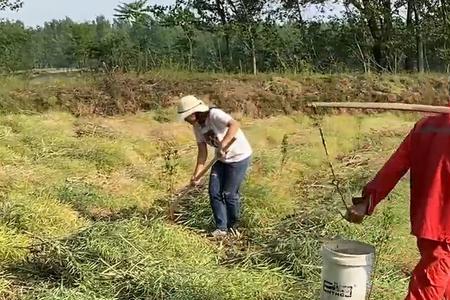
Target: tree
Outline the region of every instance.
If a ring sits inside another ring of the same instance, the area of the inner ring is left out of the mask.
[[[223,34],[225,42],[225,50],[229,63],[233,64],[233,52],[231,48],[231,41],[232,37],[237,37],[245,44],[245,51],[249,53],[253,73],[256,74],[258,69],[257,64],[257,41],[262,32],[267,15],[265,9],[271,4],[265,0],[192,0],[192,6],[196,11],[203,23],[209,25],[209,28],[214,28],[218,33]]]
[[[414,10],[415,0],[407,0],[407,9],[406,26],[408,34],[412,36],[414,35],[415,28],[414,23],[414,14],[413,16]],[[408,71],[414,71],[414,70],[416,66],[416,59],[415,50],[413,47],[409,46],[407,49],[406,57],[405,62],[405,69]]]
[[[450,38],[450,1],[446,0],[438,1],[438,3],[433,6],[433,9],[428,10],[430,11],[437,10],[437,15],[439,16],[438,20],[440,20],[439,24],[434,24],[438,26],[433,26],[433,28],[440,28],[441,35],[440,36],[442,40],[442,45],[439,50],[440,50],[440,57],[446,62],[447,66],[446,71],[449,72],[450,70],[450,44],[449,46]],[[429,16],[426,17],[430,18]]]
[[[422,48],[424,53],[427,50],[432,53],[434,52],[436,56],[439,60],[442,60],[447,67],[443,71],[450,71],[450,50],[449,46],[450,38],[450,1],[446,0],[434,0],[430,1],[422,0],[418,1],[418,10],[420,18],[420,36],[418,35],[416,39],[418,42],[422,41]],[[423,55],[424,59],[428,59],[425,53]],[[431,46],[426,47],[425,42]]]
[[[8,72],[31,68],[33,64],[33,61],[30,44],[30,33],[21,22],[8,22],[0,22],[0,69]]]
[[[361,17],[365,22],[373,40],[372,53],[378,70],[392,70],[392,66],[389,60],[390,54],[390,50],[389,45],[392,40],[393,32],[393,6],[391,0],[344,0],[345,5],[355,8],[359,13]]]
[[[414,14],[415,24],[414,22],[415,28],[416,43],[417,51],[417,68],[420,73],[424,73],[424,45],[422,29],[422,14],[423,6],[420,0],[418,1],[414,1],[411,3]]]
[[[0,0],[0,10],[4,10],[8,9],[13,10],[17,10],[21,8],[23,4],[23,0]]]
[[[122,22],[126,22],[132,26],[128,28],[130,38],[136,43],[137,51],[135,59],[138,61],[136,67],[139,72],[148,69],[149,53],[149,46],[150,42],[149,37],[150,36],[149,31],[154,22],[151,12],[151,8],[146,0],[138,0],[128,4],[119,5],[119,7],[115,9],[116,12],[115,16]]]
[[[295,24],[301,29],[306,23],[303,14],[304,9],[309,6],[314,5],[323,5],[330,0],[278,0],[278,2],[275,2],[276,12],[277,10],[278,15],[277,17],[281,20],[286,20]]]
[[[35,61],[38,66],[49,67],[77,67],[77,59],[74,53],[72,30],[72,28],[78,25],[70,19],[67,18],[63,20],[55,20],[48,22],[46,22],[42,28],[35,29],[32,37]]]
[[[128,22],[134,24],[147,24],[150,20],[150,8],[146,0],[139,0],[129,3],[124,3],[119,5],[115,10],[114,16],[120,20]]]
[[[232,52],[230,46],[231,27],[230,26],[230,6],[226,0],[193,0],[192,6],[196,11],[200,18],[207,26],[210,31],[218,33],[223,35],[225,46],[226,57],[228,57],[228,62],[231,64],[233,61],[233,57]],[[220,63],[223,70],[223,62],[221,61]],[[220,52],[220,46],[218,50]],[[221,56],[219,53],[219,58]]]
[[[257,51],[256,44],[259,36],[263,29],[262,26],[265,20],[264,10],[268,2],[261,0],[227,0],[232,14],[232,26],[238,36],[240,37],[246,48],[250,53],[253,74],[257,74],[258,70],[257,65]]]
[[[6,22],[0,23],[0,67],[3,71],[34,67],[94,67],[105,66],[130,71],[144,72],[153,68],[176,68],[201,71],[238,71],[253,73],[278,71],[302,72],[306,71],[333,72],[369,71],[374,68],[380,71],[398,71],[404,69],[411,71],[450,71],[450,0],[341,0],[345,5],[346,13],[332,19],[312,20],[306,17],[304,11],[311,5],[317,5],[325,9],[328,2],[323,0],[178,0],[171,6],[152,6],[145,0],[117,6],[115,21],[111,23],[103,17],[98,17],[95,21],[79,23],[68,19],[50,21],[36,28],[24,28],[22,23]],[[14,0],[0,0],[0,9],[18,8],[21,2]]]
[[[76,67],[93,67],[94,65],[90,63],[90,59],[95,56],[96,27],[92,24],[86,23],[78,24],[71,27],[70,37],[70,46],[67,50],[74,56]]]
[[[177,27],[181,28],[184,36],[179,41],[181,45],[186,44],[188,52],[188,69],[193,71],[194,55],[194,40],[195,32],[201,25],[201,20],[195,15],[189,2],[184,0],[176,0],[175,5],[166,7],[155,5],[150,9],[160,25],[167,27]]]

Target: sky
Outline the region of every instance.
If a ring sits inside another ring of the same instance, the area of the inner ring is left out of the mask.
[[[132,0],[24,0],[24,7],[17,12],[5,11],[7,12],[0,12],[0,19],[20,20],[27,26],[32,26],[43,25],[45,21],[50,21],[53,19],[64,19],[65,17],[69,17],[73,20],[78,22],[94,20],[97,16],[102,15],[109,19],[113,19],[114,10],[120,3],[127,2],[132,2]],[[149,4],[164,4],[168,5],[173,4],[176,0],[150,0]],[[306,14],[307,18],[313,18],[320,14],[314,8],[306,10]]]

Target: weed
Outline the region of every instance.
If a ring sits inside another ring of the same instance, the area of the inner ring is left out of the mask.
[[[175,179],[178,174],[179,161],[180,157],[178,151],[173,143],[169,141],[160,141],[160,151],[162,152],[164,163],[162,170],[162,182],[165,182],[167,185],[167,191],[172,195],[175,191],[175,183],[176,179]]]
[[[286,133],[283,137],[283,139],[281,145],[281,154],[282,156],[280,168],[280,173],[281,173],[286,164],[288,159],[289,137]]]

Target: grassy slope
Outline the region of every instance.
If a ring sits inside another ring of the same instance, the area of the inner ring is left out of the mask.
[[[337,236],[360,239],[375,244],[384,243],[375,283],[374,299],[401,299],[406,286],[405,275],[411,268],[416,255],[413,241],[408,234],[407,205],[407,185],[403,184],[393,196],[364,227],[349,225],[341,220],[336,210],[343,207],[331,186],[320,140],[311,120],[303,116],[280,117],[261,120],[243,119],[242,123],[256,151],[252,170],[243,192],[245,196],[243,223],[247,235],[244,240],[219,243],[208,240],[202,232],[211,228],[210,208],[204,191],[191,194],[184,199],[180,225],[171,224],[164,219],[169,191],[181,187],[188,181],[195,149],[190,131],[185,124],[156,122],[163,115],[171,119],[174,112],[160,112],[108,118],[96,117],[76,118],[69,114],[54,112],[37,115],[0,115],[0,264],[5,267],[0,272],[0,298],[9,299],[294,299],[318,299],[320,269],[319,248],[322,241]],[[400,116],[385,114],[365,118],[345,115],[327,117],[322,121],[338,174],[349,200],[398,143],[412,122]]]
[[[338,74],[331,75],[309,74],[292,75],[262,74],[257,76],[220,74],[204,74],[155,72],[141,75],[129,74],[90,74],[63,76],[43,76],[35,78],[0,77],[0,112],[43,112],[54,109],[70,112],[75,115],[108,115],[134,113],[140,110],[155,110],[172,106],[177,96],[184,94],[195,94],[229,111],[241,112],[248,116],[257,117],[265,117],[303,110],[305,103],[313,101],[355,101],[398,102],[432,104],[447,104],[448,77],[441,74],[409,75],[404,74],[390,75]],[[161,115],[160,119],[167,119],[166,115]]]

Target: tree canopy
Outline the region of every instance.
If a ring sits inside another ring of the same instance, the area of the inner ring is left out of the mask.
[[[126,70],[144,71],[161,68],[222,72],[306,72],[385,71],[389,72],[408,71],[412,72],[437,71],[448,71],[450,64],[449,40],[450,36],[450,0],[369,0],[343,0],[339,1],[309,0],[178,0],[171,6],[150,5],[147,0],[139,0],[117,6],[114,21],[108,20],[100,16],[91,22],[77,23],[69,19],[53,20],[35,28],[27,28],[20,22],[0,21],[0,67],[3,71],[47,67],[72,67],[95,68],[106,65]],[[305,12],[308,7],[314,6],[324,10],[337,6],[343,9],[332,18],[312,18]],[[19,9],[23,2],[14,0],[0,0],[0,9]]]

